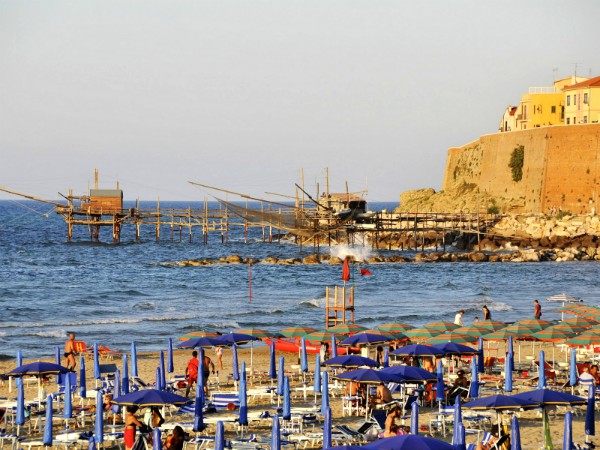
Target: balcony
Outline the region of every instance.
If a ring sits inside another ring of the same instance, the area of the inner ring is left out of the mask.
[[[553,86],[549,87],[529,87],[529,89],[528,93],[531,94],[545,94],[556,93],[561,92],[561,91]]]

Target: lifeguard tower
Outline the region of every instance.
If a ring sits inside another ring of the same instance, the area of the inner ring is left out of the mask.
[[[337,325],[349,323],[354,323],[354,286],[334,286],[333,289],[328,286],[326,288],[326,303],[325,307],[326,317],[326,329]]]

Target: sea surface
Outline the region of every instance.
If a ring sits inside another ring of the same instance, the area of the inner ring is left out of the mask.
[[[171,238],[169,229],[164,227],[161,242],[156,242],[153,227],[143,228],[141,242],[135,242],[133,227],[124,227],[121,244],[113,245],[109,229],[102,229],[99,243],[90,242],[87,227],[76,227],[73,243],[66,242],[66,226],[62,218],[53,213],[50,205],[26,201],[7,200],[0,203],[0,359],[13,358],[19,348],[26,358],[52,356],[55,346],[62,346],[70,330],[90,345],[97,342],[118,350],[126,350],[134,339],[142,352],[165,348],[167,340],[198,330],[233,331],[253,326],[275,331],[294,324],[324,328],[325,286],[341,285],[341,267],[324,264],[287,266],[258,264],[252,268],[252,299],[249,298],[249,269],[247,265],[216,265],[204,267],[173,267],[162,263],[199,258],[214,258],[234,254],[262,259],[268,256],[286,258],[307,256],[314,249],[287,243],[263,243],[261,229],[250,230],[247,244],[239,226],[229,235],[229,243],[223,244],[219,234],[211,234],[208,245],[204,245],[198,232],[192,243]],[[544,302],[546,297],[562,292],[581,297],[589,304],[600,304],[599,262],[546,263],[408,263],[363,265],[372,272],[372,276],[361,276],[354,270],[356,322],[372,328],[382,323],[400,321],[419,325],[436,320],[452,321],[457,310],[464,309],[466,324],[476,316],[482,317],[481,306],[488,305],[494,319],[510,322],[533,316],[533,299],[542,299],[543,319],[559,319],[561,314],[551,311],[559,305]],[[378,253],[369,247],[322,246],[320,250],[340,256],[353,254],[363,258]],[[202,207],[191,203],[162,202],[160,207]],[[393,209],[394,204],[371,204],[370,210]],[[398,252],[381,251],[386,255]]]

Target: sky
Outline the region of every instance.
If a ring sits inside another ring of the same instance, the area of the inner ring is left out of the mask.
[[[574,74],[600,76],[598,56],[600,1],[409,1],[163,0],[0,0],[0,186],[53,200],[70,188],[83,195],[93,181],[93,168],[100,171],[100,188],[114,188],[118,180],[126,199],[201,200],[210,192],[187,183],[191,181],[276,200],[265,191],[293,195],[303,169],[306,190],[312,194],[325,191],[325,168],[329,169],[331,192],[367,190],[368,201],[397,201],[404,190],[441,187],[448,148],[476,140],[480,135],[496,132],[505,107],[517,103],[530,86],[549,86],[554,79]],[[16,198],[0,192],[0,199]]]

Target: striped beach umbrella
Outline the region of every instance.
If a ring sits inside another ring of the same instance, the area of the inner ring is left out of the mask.
[[[451,331],[449,331],[438,335],[434,337],[427,340],[427,344],[431,345],[447,343],[447,342],[460,343],[472,343],[476,341],[475,337],[470,336]]]
[[[311,327],[294,326],[290,327],[281,330],[281,334],[287,337],[294,338],[298,337],[299,338],[305,336],[310,333],[317,331],[316,329]]]
[[[195,331],[191,332],[177,338],[181,341],[185,341],[196,338],[207,337],[217,337],[221,334],[220,333],[208,331],[200,330],[199,331]]]
[[[591,327],[583,327],[566,323],[565,322],[561,322],[559,323],[547,328],[548,329],[554,329],[563,331],[574,334],[579,334],[587,330],[591,329]]]
[[[593,318],[589,317],[574,317],[565,320],[560,323],[563,324],[567,324],[580,327],[590,327],[596,325],[600,323],[599,321]]]
[[[513,325],[522,325],[526,327],[530,328],[536,331],[539,331],[544,329],[552,325],[551,322],[539,319],[525,319],[517,322]]]
[[[482,320],[484,321],[480,321],[473,323],[478,327],[480,327],[485,328],[490,331],[494,331],[499,330],[506,327],[507,325],[506,323],[498,321],[486,320]]]
[[[537,332],[531,335],[534,338],[541,341],[550,342],[557,342],[562,341],[574,336],[574,333],[570,333],[566,331],[555,329],[549,326],[549,328]]]
[[[415,328],[415,327],[409,324],[403,323],[388,323],[380,325],[375,328],[382,331],[388,331],[393,332],[398,331],[402,332]]]
[[[453,330],[460,327],[460,325],[458,325],[452,322],[440,321],[435,321],[437,322],[433,322],[423,325],[422,329],[423,328],[430,330],[447,331]]]
[[[485,335],[489,333],[489,329],[479,325],[480,322],[477,322],[471,325],[460,327],[455,329],[454,332],[477,338]]]
[[[381,330],[377,329],[368,329],[370,330],[365,330],[364,333],[381,335],[390,337],[394,339],[395,340],[405,340],[409,337],[405,335],[404,332],[398,331],[389,331],[385,332]]]
[[[424,328],[415,328],[405,332],[406,336],[413,340],[426,339],[434,337],[440,334],[440,331],[436,330],[432,330]]]
[[[586,332],[579,335],[569,339],[566,342],[567,345],[575,347],[579,346],[583,346],[600,344],[600,334]]]
[[[360,332],[366,330],[367,328],[363,326],[355,324],[341,324],[334,326],[327,329],[330,333],[339,334],[351,334]]]
[[[332,333],[331,332],[327,330],[328,331],[318,331],[312,332],[306,335],[305,338],[310,341],[326,342],[330,340],[331,338]]]
[[[249,327],[251,328],[246,328],[238,330],[236,330],[236,333],[244,334],[260,339],[272,337],[276,334],[279,334],[262,329],[253,327]]]

